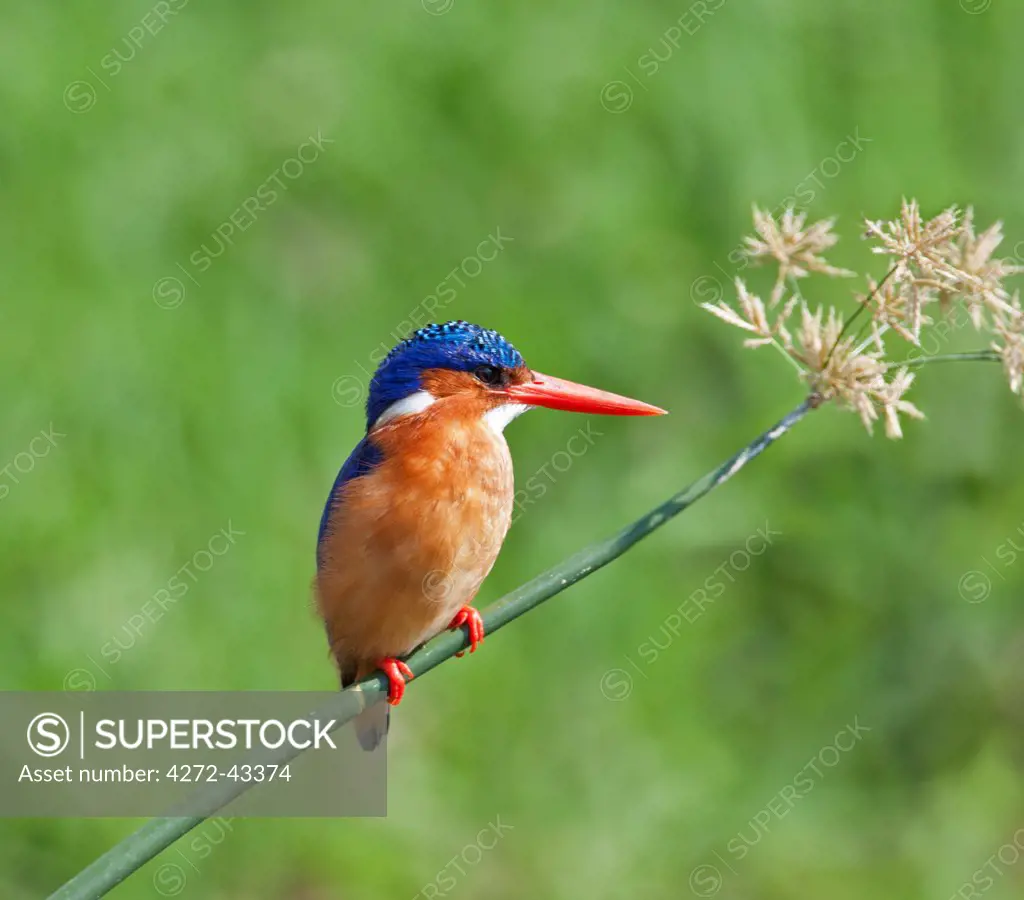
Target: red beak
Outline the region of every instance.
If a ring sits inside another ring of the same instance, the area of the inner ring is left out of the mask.
[[[643,402],[569,381],[534,372],[530,383],[511,385],[508,389],[508,396],[516,402],[559,410],[599,414],[645,416],[666,414],[665,410]]]

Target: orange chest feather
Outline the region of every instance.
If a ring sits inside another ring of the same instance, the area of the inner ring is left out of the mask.
[[[483,423],[454,421],[436,429],[417,423],[405,428],[382,429],[375,441],[384,453],[384,462],[347,499],[371,516],[389,519],[385,527],[396,543],[418,545],[436,568],[444,568],[444,559],[460,560],[475,544],[485,558],[491,551],[496,555],[509,524],[514,489],[512,463],[505,440]],[[478,563],[489,569],[491,560]]]
[[[336,653],[349,658],[403,654],[444,627],[461,605],[470,603],[495,561],[510,523],[514,492],[512,464],[506,441],[479,418],[441,421],[424,414],[377,429],[372,438],[384,457],[371,473],[346,483],[337,501],[325,543],[325,563],[318,577],[319,601]]]

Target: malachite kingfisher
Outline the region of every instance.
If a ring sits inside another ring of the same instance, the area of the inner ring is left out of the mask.
[[[343,688],[379,669],[388,677],[388,704],[398,705],[412,672],[401,658],[444,629],[467,627],[472,653],[485,637],[481,614],[470,605],[494,563],[510,525],[514,496],[512,459],[502,431],[509,422],[532,407],[598,414],[651,416],[665,411],[649,404],[532,371],[512,344],[496,332],[461,320],[424,326],[392,349],[371,378],[366,407],[366,433],[341,468],[328,497],[319,528],[314,592]],[[374,750],[387,731],[388,717],[371,706],[356,718],[357,735],[364,749]]]

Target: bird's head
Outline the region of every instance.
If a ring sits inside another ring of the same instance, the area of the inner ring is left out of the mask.
[[[367,405],[368,431],[402,415],[418,413],[438,402],[454,399],[484,417],[499,431],[521,412],[536,406],[587,413],[622,415],[660,415],[666,411],[646,403],[538,373],[528,368],[519,352],[498,332],[459,320],[425,326],[395,347],[382,362],[371,380]]]

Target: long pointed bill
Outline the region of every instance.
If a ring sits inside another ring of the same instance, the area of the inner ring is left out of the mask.
[[[524,384],[511,385],[508,389],[508,394],[515,402],[559,410],[599,414],[645,416],[666,414],[665,410],[643,402],[598,389],[534,372],[532,381]]]

